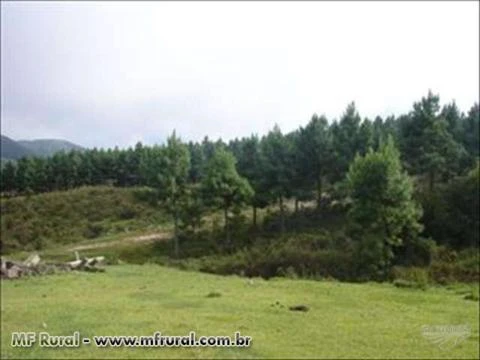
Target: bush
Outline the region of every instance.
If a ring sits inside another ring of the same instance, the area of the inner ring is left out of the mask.
[[[137,214],[136,210],[130,207],[124,207],[120,209],[119,214],[119,218],[123,220],[126,220],[134,218]]]
[[[214,291],[209,293],[208,293],[206,297],[209,298],[214,298],[223,296],[221,294],[221,293]]]
[[[158,202],[159,197],[158,193],[159,192],[154,189],[147,187],[139,187],[134,189],[132,193],[135,199],[141,202],[147,203],[148,205],[152,206],[156,206]]]
[[[455,262],[456,261],[458,256],[456,251],[449,248],[445,246],[441,245],[442,246],[437,246],[432,249],[432,261],[435,262],[450,263],[450,264]]]
[[[410,288],[426,290],[426,286],[418,283],[414,281],[410,281],[402,279],[397,279],[393,281],[394,286],[401,288]]]
[[[478,287],[475,291],[475,289],[472,289],[470,293],[465,295],[464,298],[464,299],[468,300],[472,300],[478,302],[480,298]]]
[[[477,167],[473,169],[466,175],[455,179],[449,183],[445,184],[438,184],[433,192],[417,189],[415,196],[421,204],[424,211],[421,222],[425,225],[424,234],[433,238],[440,244],[447,245],[457,249],[479,246],[479,228],[480,224],[479,215],[479,181],[480,171],[477,163]]]
[[[284,277],[292,279],[294,279],[298,278],[298,276],[293,266],[290,266],[285,269],[283,267],[279,267],[277,270],[277,276]]]
[[[104,230],[103,226],[100,224],[92,223],[94,224],[89,223],[83,233],[83,236],[88,239],[91,239],[96,238],[100,236]]]
[[[458,264],[439,263],[435,263],[430,266],[429,271],[430,276],[432,280],[440,284],[446,284],[454,282],[478,282],[480,278],[478,270],[470,269],[463,267]]]
[[[233,254],[225,256],[216,255],[201,258],[199,269],[202,271],[220,274],[234,274],[250,276],[260,276],[267,279],[275,276],[323,278],[335,278],[341,280],[356,280],[356,266],[354,254],[345,247],[337,249],[325,244],[336,243],[326,235],[320,234],[315,236],[311,234],[297,237],[293,236],[285,240],[272,243],[267,242],[263,245],[258,245],[240,250]]]
[[[478,248],[466,249],[458,253],[455,251],[443,246],[440,246],[435,249],[433,256],[432,262],[429,268],[429,273],[431,280],[440,284],[445,284],[455,282],[478,282],[480,279],[480,257],[478,252]]]
[[[393,267],[391,272],[391,276],[394,280],[393,282],[395,286],[400,287],[411,287],[425,289],[427,288],[429,281],[429,277],[428,270],[424,268],[414,267]]]

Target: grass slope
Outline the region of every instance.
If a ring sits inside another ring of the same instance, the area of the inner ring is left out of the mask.
[[[170,218],[154,204],[154,196],[148,188],[120,188],[104,186],[83,187],[67,191],[62,191],[0,200],[2,253],[9,253],[21,250],[26,251],[43,249],[43,248],[91,240],[101,237],[128,233],[132,231],[141,229],[147,231],[158,228],[166,224]]]
[[[432,288],[426,291],[396,288],[388,284],[355,284],[281,279],[263,280],[255,278],[252,285],[247,279],[234,276],[226,277],[184,271],[153,265],[122,265],[108,267],[104,274],[75,273],[2,282],[2,299],[1,358],[10,358],[260,358],[479,358],[479,302],[463,300],[462,296],[444,288]],[[152,335],[156,330],[168,335],[183,335],[193,330],[199,335],[231,335],[238,330],[244,335],[253,336],[253,345],[249,348],[97,348],[92,345],[83,345],[76,349],[14,348],[10,347],[11,331],[47,331],[51,334],[67,335],[79,330],[82,336],[105,335]],[[471,336],[457,345],[443,349],[426,339],[421,333],[422,325],[465,325],[471,326]],[[307,304],[311,310],[305,313],[288,311],[288,305]],[[206,297],[211,292],[221,293],[220,297]]]

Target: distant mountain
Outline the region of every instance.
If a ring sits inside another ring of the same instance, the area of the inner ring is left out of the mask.
[[[38,156],[47,157],[52,155],[57,152],[62,151],[79,150],[83,150],[84,148],[78,145],[71,142],[65,140],[55,139],[39,139],[35,140],[18,140],[17,143],[32,152]]]
[[[53,139],[22,140],[16,141],[1,134],[1,156],[2,162],[6,160],[17,160],[26,156],[33,156],[48,157],[59,151],[82,150],[85,148],[65,140]]]
[[[13,140],[7,136],[1,135],[0,152],[1,150],[1,158],[4,159],[16,160],[26,156],[34,155],[32,151]]]

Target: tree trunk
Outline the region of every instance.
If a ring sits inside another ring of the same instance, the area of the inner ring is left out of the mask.
[[[323,188],[323,183],[322,178],[320,175],[317,180],[317,208],[320,209],[321,207],[322,196]]]
[[[257,208],[254,204],[253,206],[253,227],[256,228],[257,226]]]
[[[224,207],[225,226],[226,236],[226,246],[229,250],[230,246],[230,232],[228,220],[228,211],[227,207]]]
[[[429,191],[432,192],[434,188],[435,174],[436,173],[432,170],[430,171],[429,172]]]
[[[178,258],[179,256],[179,251],[178,232],[178,216],[176,212],[175,211],[174,218],[174,254],[175,258]]]
[[[298,198],[295,198],[295,214],[299,213],[298,212],[299,202]]]
[[[280,195],[279,200],[280,211],[281,223],[281,233],[284,234],[285,230],[285,223],[284,214],[283,199],[282,195]]]

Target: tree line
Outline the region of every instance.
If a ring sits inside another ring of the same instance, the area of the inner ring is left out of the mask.
[[[48,158],[28,157],[4,164],[1,173],[1,189],[3,194],[27,194],[69,189],[84,185],[149,186],[159,190],[160,197],[172,215],[176,229],[180,226],[198,226],[203,208],[212,206],[224,210],[227,245],[229,241],[229,213],[248,203],[253,209],[253,226],[256,226],[256,210],[270,204],[278,204],[281,230],[285,228],[284,203],[286,199],[295,199],[296,207],[299,201],[315,200],[320,209],[327,188],[329,194],[347,194],[342,190],[354,184],[360,188],[365,187],[363,196],[373,196],[365,183],[347,175],[357,161],[356,157],[367,157],[370,152],[393,154],[398,147],[398,164],[383,167],[405,168],[424,202],[423,217],[433,229],[438,218],[429,213],[433,194],[446,194],[444,184],[458,184],[455,179],[466,176],[474,168],[479,156],[479,105],[475,103],[465,115],[453,102],[440,107],[440,96],[430,93],[414,104],[410,112],[396,117],[362,119],[353,102],[349,104],[339,120],[330,121],[324,116],[313,115],[308,123],[289,133],[283,133],[277,125],[264,136],[253,135],[225,142],[221,140],[213,141],[206,137],[200,142],[183,142],[173,133],[163,145],[145,146],[140,143],[127,149],[93,149],[81,151],[59,152]],[[407,206],[406,212],[415,212]]]

